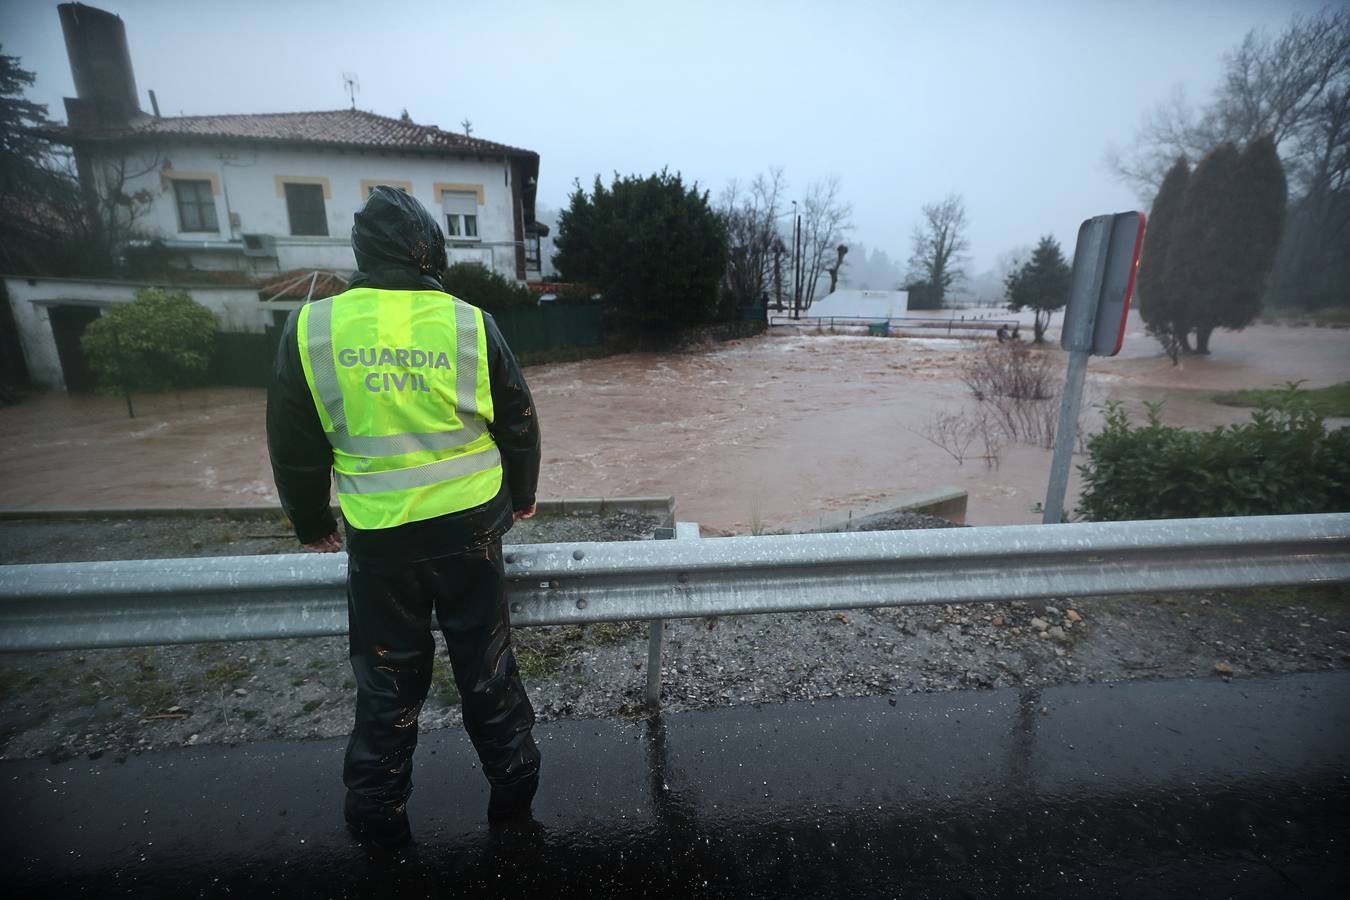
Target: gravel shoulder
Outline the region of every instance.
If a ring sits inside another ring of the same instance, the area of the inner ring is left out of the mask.
[[[668,622],[661,703],[668,712],[738,704],[1155,678],[1217,678],[1350,668],[1350,591],[1340,586],[1234,592],[1087,598],[1073,604],[1015,602],[679,620]],[[316,738],[343,735],[349,731],[353,690],[345,637],[0,655],[0,758],[123,755],[145,749],[278,738]],[[295,552],[295,544],[279,514],[87,520],[0,521],[0,563]],[[540,720],[643,715],[647,624],[609,624],[520,628],[514,632],[519,663]],[[507,542],[650,539],[658,522],[652,517],[616,513],[540,520],[516,526]],[[453,727],[460,722],[458,699],[446,662],[438,657],[432,688],[421,717],[422,728]],[[908,528],[946,525],[939,520],[903,515],[871,525]]]

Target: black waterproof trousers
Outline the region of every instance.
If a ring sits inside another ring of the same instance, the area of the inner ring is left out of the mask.
[[[430,629],[433,615],[445,639],[462,704],[464,724],[490,783],[509,784],[537,773],[541,758],[531,734],[535,714],[525,692],[511,648],[501,540],[464,555],[387,566],[352,558],[348,570],[350,657],[357,686],[356,719],[344,762],[347,817],[379,818],[400,812],[412,790],[411,769],[418,733],[418,717],[432,680],[435,645]]]

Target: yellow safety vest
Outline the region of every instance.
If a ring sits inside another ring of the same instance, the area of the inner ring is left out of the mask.
[[[500,490],[503,474],[500,454],[486,426],[493,420],[485,330],[481,310],[443,292],[358,288],[302,307],[298,322],[299,351],[307,383],[334,456],[333,469],[338,500],[346,521],[360,529],[390,528],[479,506],[491,500]]]

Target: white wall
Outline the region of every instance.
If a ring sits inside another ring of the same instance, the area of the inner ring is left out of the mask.
[[[247,269],[260,272],[297,269],[328,269],[346,272],[356,268],[349,239],[353,216],[366,199],[362,181],[410,182],[412,194],[445,225],[436,184],[482,185],[478,222],[479,238],[470,249],[449,249],[451,260],[485,261],[506,277],[515,278],[514,225],[509,165],[504,158],[482,159],[425,158],[360,151],[277,149],[240,145],[190,144],[166,145],[157,155],[133,162],[130,170],[152,170],[128,181],[123,191],[130,195],[144,189],[152,199],[149,210],[136,225],[161,240],[201,242],[238,241],[243,233],[276,235],[277,259],[244,258],[240,252],[194,252],[181,256],[199,267]],[[284,193],[279,192],[276,176],[327,179],[326,208],[329,237],[291,236]],[[213,182],[218,232],[180,232],[172,177],[199,177]],[[230,227],[230,213],[237,214],[240,225]]]
[[[137,289],[149,285],[126,282],[102,282],[67,279],[8,277],[4,280],[30,378],[36,387],[64,388],[65,384],[49,316],[51,306],[64,304],[105,306],[131,302]],[[183,286],[193,299],[216,314],[222,331],[262,333],[270,319],[272,304],[262,304],[253,288]]]
[[[887,318],[904,316],[908,310],[908,291],[865,290],[844,288],[837,290],[823,298],[816,300],[805,314],[812,317],[828,317]]]

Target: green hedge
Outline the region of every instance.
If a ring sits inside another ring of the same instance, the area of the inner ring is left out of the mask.
[[[276,351],[282,328],[268,328],[266,334],[219,332],[215,335],[207,378],[210,384],[237,387],[266,387],[269,382]]]
[[[494,312],[493,316],[508,344],[515,354],[593,347],[602,344],[604,339],[603,312],[601,306],[558,306],[550,304],[536,307],[509,309]]]
[[[1084,489],[1078,512],[1082,518],[1097,521],[1287,514],[1350,511],[1350,429],[1326,430],[1324,423],[1292,387],[1253,413],[1250,422],[1198,432],[1160,424],[1159,405],[1150,405],[1147,424],[1133,428],[1119,403],[1107,404],[1105,429],[1087,440],[1089,463],[1081,467]]]

